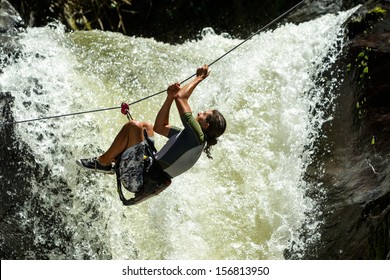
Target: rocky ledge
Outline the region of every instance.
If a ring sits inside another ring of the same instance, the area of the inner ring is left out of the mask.
[[[313,177],[320,166],[326,171],[321,180],[325,190],[326,198],[322,206],[322,217],[323,223],[320,227],[321,239],[319,243],[309,245],[303,253],[292,250],[285,250],[285,257],[292,259],[298,258],[313,259],[390,259],[390,179],[388,175],[390,171],[390,78],[390,4],[386,1],[375,1],[362,7],[350,20],[347,27],[349,39],[342,58],[336,63],[335,68],[341,72],[341,83],[338,89],[334,119],[324,127],[324,136],[319,145],[318,159],[308,171],[308,178]],[[309,239],[302,229],[302,238]]]

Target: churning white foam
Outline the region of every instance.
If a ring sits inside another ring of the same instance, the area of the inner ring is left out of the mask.
[[[56,215],[63,216],[65,230],[73,233],[67,252],[48,252],[49,258],[70,258],[159,259],[283,259],[283,251],[292,240],[298,241],[297,232],[316,203],[305,195],[306,188],[317,187],[304,182],[303,176],[312,159],[315,142],[326,119],[322,114],[313,115],[310,108],[329,109],[321,105],[324,91],[316,89],[315,79],[319,72],[326,70],[333,61],[323,62],[325,57],[337,57],[344,37],[342,24],[351,15],[351,11],[336,15],[329,15],[298,25],[288,24],[256,36],[213,66],[211,76],[196,89],[190,101],[194,112],[210,108],[217,108],[225,115],[229,127],[212,152],[214,161],[203,156],[191,171],[173,180],[172,186],[160,195],[138,206],[124,208],[117,197],[115,177],[84,172],[75,165],[75,158],[94,156],[107,148],[126,119],[118,110],[16,125],[20,137],[30,145],[38,163],[48,166],[51,176],[63,178],[72,190],[71,203],[61,204],[63,198],[50,191],[56,186],[32,182],[33,192],[46,205],[58,204]],[[163,44],[150,39],[128,37],[114,33],[100,31],[65,33],[60,25],[55,28],[30,28],[22,35],[23,55],[19,62],[6,68],[1,78],[3,90],[11,92],[15,97],[14,114],[16,120],[116,106],[124,101],[131,102],[166,88],[168,84],[191,76],[198,66],[212,61],[242,41],[223,35],[217,35],[210,29],[205,30],[202,39],[178,45]],[[164,98],[163,94],[132,106],[132,115],[152,122]],[[44,243],[48,230],[35,228],[36,242]],[[180,126],[177,110],[173,109],[171,122]],[[25,217],[34,217],[26,201]],[[156,137],[158,148],[163,145],[164,139]],[[313,225],[313,236],[317,233]]]

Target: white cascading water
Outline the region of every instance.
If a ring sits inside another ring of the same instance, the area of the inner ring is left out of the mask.
[[[214,159],[210,160],[204,155],[190,171],[174,179],[172,185],[162,194],[136,206],[123,207],[116,192],[115,176],[91,173],[80,169],[75,163],[75,159],[95,156],[107,149],[126,119],[118,110],[19,124],[15,128],[21,139],[29,144],[38,163],[48,167],[51,172],[50,176],[64,179],[71,190],[71,203],[61,203],[65,198],[51,190],[56,187],[49,183],[31,182],[33,195],[39,197],[44,207],[56,205],[56,215],[63,216],[64,223],[57,227],[72,233],[71,239],[66,241],[36,223],[34,242],[44,245],[47,238],[57,239],[58,244],[66,243],[67,252],[48,251],[47,257],[53,259],[111,258],[118,259],[283,259],[283,251],[293,241],[301,247],[298,231],[306,222],[314,242],[319,237],[316,228],[321,221],[307,221],[307,213],[315,211],[317,202],[305,196],[306,189],[322,187],[306,183],[302,178],[311,161],[322,124],[328,120],[321,111],[330,110],[332,95],[324,106],[324,90],[316,87],[316,77],[331,66],[337,56],[345,38],[343,24],[353,10],[335,15],[329,14],[315,20],[297,25],[287,24],[272,31],[261,33],[211,67],[211,75],[195,91],[190,101],[194,112],[212,108],[218,108],[227,118],[228,129],[212,152]],[[193,74],[198,66],[214,60],[242,41],[223,35],[215,35],[211,29],[205,29],[200,40],[177,45],[164,44],[151,39],[128,37],[115,33],[97,31],[65,33],[61,26],[40,28],[29,28],[21,37],[23,56],[18,62],[5,68],[0,80],[3,91],[9,91],[15,98],[13,111],[15,120],[19,120],[117,106],[124,102],[132,102],[166,88],[171,83],[182,80]],[[152,122],[166,95],[162,94],[132,106],[132,115],[137,119]],[[39,218],[32,213],[30,202],[26,201],[21,217],[26,220]],[[173,108],[171,122],[181,126],[177,112]],[[164,139],[156,136],[157,147],[162,147]],[[317,108],[317,113],[313,115],[312,108]]]

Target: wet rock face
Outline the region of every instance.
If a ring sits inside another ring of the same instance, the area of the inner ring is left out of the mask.
[[[361,138],[359,144],[372,135],[375,142],[371,143],[371,149],[367,153],[367,158],[371,164],[372,171],[375,172],[377,182],[373,186],[373,190],[374,196],[365,201],[361,216],[361,223],[365,225],[369,231],[368,240],[368,255],[370,259],[390,259],[390,179],[388,175],[390,171],[390,164],[389,159],[390,145],[389,141],[390,137],[390,83],[388,73],[390,73],[390,54],[389,49],[390,43],[388,34],[383,33],[381,34],[372,34],[355,42],[353,48],[359,50],[365,49],[369,50],[370,56],[367,64],[368,70],[369,80],[363,90],[359,95],[359,99],[366,99],[366,113],[359,125],[361,132]],[[386,22],[390,25],[390,17],[387,17]]]
[[[26,26],[18,13],[8,1],[4,0],[0,0],[0,54],[7,54],[7,56],[1,56],[3,57],[7,57],[6,59],[0,60],[0,75],[4,66],[11,63],[17,59],[19,53],[17,43],[17,33],[21,31]]]
[[[15,27],[20,25],[22,23],[19,15],[7,1],[1,0],[0,5],[0,35],[0,39],[1,52],[5,52],[9,53],[9,57],[12,57],[16,51],[17,47],[11,39],[15,34],[11,35],[7,33],[13,32]],[[8,173],[8,174],[12,173],[10,166],[16,164],[13,159],[18,157],[17,155],[22,146],[16,145],[17,139],[13,127],[9,125],[4,126],[0,126],[0,132],[1,136],[0,141],[0,161],[1,159],[0,173],[1,179],[3,174]],[[0,87],[0,119],[2,123],[4,122],[13,121],[12,109],[14,97],[8,92],[3,92]],[[2,216],[7,210],[9,203],[1,203],[0,208],[0,215]],[[2,181],[2,194],[5,195],[6,186],[13,183],[12,180],[7,180],[6,182]],[[5,61],[0,61],[1,68],[12,62],[12,60],[7,60]],[[21,181],[19,179],[13,182]],[[3,37],[2,35],[7,35]]]
[[[16,132],[14,125],[0,125],[0,184],[1,188],[0,197],[0,259],[23,259],[34,258],[41,259],[45,257],[44,252],[47,248],[41,248],[35,244],[34,239],[33,224],[33,219],[26,217],[24,210],[26,207],[26,202],[31,201],[28,207],[32,207],[37,214],[48,225],[44,226],[50,230],[52,225],[59,224],[61,220],[47,212],[40,205],[40,201],[36,198],[32,198],[31,187],[31,182],[36,181],[45,182],[50,176],[50,172],[43,167],[37,164],[30,147],[19,138]],[[0,6],[0,40],[1,50],[8,58],[0,62],[0,76],[2,68],[16,61],[19,56],[19,47],[17,43],[18,31],[17,29],[23,25],[18,14],[7,1],[1,1]],[[0,123],[14,121],[12,111],[14,98],[10,92],[4,92],[0,86]],[[65,185],[58,182],[59,187],[66,189]],[[48,246],[54,248],[54,242]],[[32,251],[34,255],[29,255]]]
[[[361,212],[355,229],[367,231],[367,238],[363,240],[366,245],[367,254],[362,258],[373,259],[390,259],[390,179],[388,175],[390,171],[390,162],[389,158],[390,146],[390,82],[388,73],[390,73],[390,4],[386,1],[381,1],[383,4],[369,10],[362,22],[366,27],[364,32],[352,41],[349,52],[351,57],[365,53],[364,65],[355,69],[355,80],[362,86],[354,93],[358,103],[364,101],[359,109],[364,111],[360,114],[355,114],[355,126],[357,134],[356,149],[364,155],[368,166],[367,172],[371,178],[370,184],[365,185],[363,181],[356,183],[355,192],[369,188],[369,192],[365,191],[366,196],[364,201],[360,201]],[[369,177],[363,175],[363,179]],[[367,146],[367,139],[370,139]]]
[[[21,225],[21,220],[18,214],[19,211],[30,194],[30,181],[33,176],[33,169],[25,163],[30,162],[34,162],[34,158],[31,155],[26,144],[20,142],[14,132],[13,126],[2,126],[0,129],[0,171],[1,187],[0,202],[0,245],[1,249],[0,256],[3,259],[19,259],[25,257],[19,253],[23,251],[23,248],[27,248],[26,244],[33,244],[33,235],[28,233]],[[0,120],[13,121],[11,109],[13,98],[9,92],[0,92],[0,106],[1,110],[0,115]],[[24,169],[23,173],[17,172]]]
[[[1,184],[0,205],[0,245],[1,249],[0,256],[3,259],[15,259],[24,258],[18,252],[26,248],[26,244],[33,244],[33,239],[32,235],[27,233],[21,226],[19,222],[18,213],[29,193],[29,179],[32,178],[32,171],[31,167],[25,166],[25,162],[34,160],[31,155],[26,144],[22,143],[18,140],[12,125],[0,126],[0,180]],[[15,28],[20,27],[22,23],[20,16],[7,1],[2,0],[0,4],[0,39],[1,51],[9,54],[9,59],[0,62],[1,68],[13,62],[12,57],[15,55],[17,47],[14,43]],[[13,122],[12,108],[13,104],[13,96],[8,92],[3,92],[0,87],[0,118],[1,122]],[[23,177],[17,170],[25,170]]]
[[[324,206],[324,223],[321,229],[321,243],[310,247],[305,254],[305,258],[310,259],[389,259],[390,255],[390,179],[388,175],[390,171],[390,160],[389,156],[390,148],[390,82],[388,74],[390,70],[389,34],[390,20],[389,6],[381,5],[382,12],[376,14],[374,19],[372,12],[376,6],[361,8],[363,12],[349,23],[350,41],[344,56],[339,63],[346,73],[339,90],[335,117],[330,128],[326,129],[325,133],[332,143],[332,152],[329,158],[323,159],[326,172],[323,179],[327,194],[327,199]]]
[[[24,27],[25,27],[25,25],[22,19],[19,14],[9,2],[5,0],[0,0],[0,33],[4,33],[9,31],[15,28]]]
[[[59,176],[53,176],[53,170],[46,164],[37,162],[31,147],[19,137],[19,129],[23,129],[17,124],[11,124],[15,120],[13,116],[15,93],[6,91],[0,86],[0,185],[1,189],[0,196],[0,259],[46,259],[55,256],[59,258],[64,255],[71,259],[73,255],[67,245],[72,239],[72,232],[66,228],[67,211],[72,203],[71,190],[64,179]],[[17,62],[23,55],[19,50],[18,37],[23,30],[15,29],[15,24],[10,24],[17,15],[8,12],[0,10],[0,14],[11,16],[2,22],[7,23],[1,27],[6,31],[0,35],[5,35],[1,47],[2,57],[8,57],[0,62],[0,76],[3,68]],[[41,190],[45,190],[45,195],[55,197],[61,197],[61,201],[50,200],[49,206],[41,196]],[[43,238],[41,237],[55,236],[63,241],[60,245],[55,238]],[[53,141],[59,142],[58,137],[53,135]],[[103,258],[109,259],[105,250],[101,250],[105,254]],[[97,248],[103,248],[104,245],[97,244]]]

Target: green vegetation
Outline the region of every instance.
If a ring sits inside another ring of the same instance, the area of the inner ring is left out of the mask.
[[[347,66],[347,72],[353,71],[351,70],[356,68],[355,77],[358,84],[363,88],[364,88],[371,78],[369,74],[369,55],[372,50],[367,47],[360,51],[354,61],[354,63],[349,63]],[[367,99],[365,96],[361,96],[356,103],[356,113],[359,120],[361,120],[366,114],[366,107]]]
[[[354,36],[356,34],[368,34],[375,24],[383,20],[385,17],[388,11],[385,9],[379,6],[378,6],[366,13],[362,14],[358,14],[353,18],[351,20],[348,27],[350,36]]]
[[[387,12],[388,11],[379,6],[376,7],[367,14],[370,15],[371,15],[378,18],[384,18],[386,16]]]
[[[355,65],[353,66],[356,66],[358,70],[357,75],[358,73],[359,83],[363,85],[364,85],[365,82],[371,78],[369,75],[369,54],[372,50],[370,48],[366,48],[360,52],[357,56],[355,60]],[[351,63],[347,65],[347,72],[351,71],[352,67]]]
[[[69,27],[74,30],[88,30],[95,29],[120,31],[126,33],[125,25],[122,19],[129,13],[135,13],[131,8],[131,0],[100,0],[96,1],[92,0],[63,0],[63,15]]]

